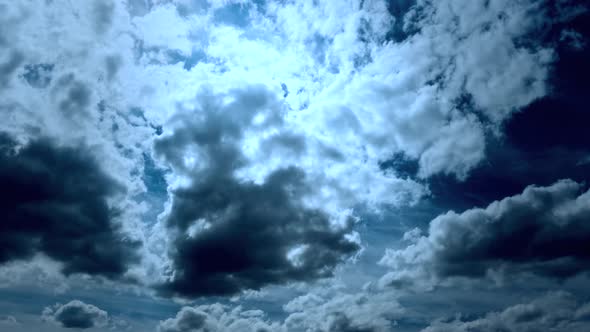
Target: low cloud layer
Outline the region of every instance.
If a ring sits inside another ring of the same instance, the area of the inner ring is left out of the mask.
[[[195,307],[184,307],[177,313],[176,317],[160,322],[157,329],[158,332],[277,332],[282,331],[281,327],[268,321],[265,317],[263,312],[256,310],[245,310],[240,307],[236,307],[232,309],[219,304],[213,304]]]
[[[45,308],[42,314],[42,319],[48,322],[52,322],[66,329],[78,329],[82,330],[97,327],[105,327],[108,323],[109,318],[107,312],[93,305],[77,300],[74,300],[64,305],[60,304]]]
[[[336,290],[323,290],[319,292],[313,292],[297,297],[283,307],[290,315],[285,319],[284,325],[287,331],[310,331],[333,332],[385,332],[390,331],[399,317],[403,317],[404,310],[397,301],[395,295],[389,292],[373,291],[367,290],[352,294]]]
[[[231,307],[219,304],[205,305],[181,308],[175,317],[160,322],[158,326],[158,332],[219,332],[225,331],[232,332],[287,332],[304,331],[327,332],[389,332],[395,324],[396,319],[403,316],[403,310],[392,294],[367,291],[354,294],[347,294],[335,289],[323,289],[319,291],[297,297],[285,305],[283,309],[289,314],[284,320],[270,319],[262,310],[247,310],[240,305]]]
[[[450,322],[438,321],[433,323],[421,332],[439,332],[454,331],[458,332],[477,331],[485,332],[500,331],[510,332],[533,331],[561,331],[582,332],[588,330],[590,317],[590,303],[579,303],[571,294],[564,292],[553,292],[527,303],[511,306],[500,312],[491,312],[480,318],[471,320],[458,318]]]
[[[590,217],[590,191],[583,192],[582,185],[570,180],[563,180],[547,187],[528,186],[521,194],[494,202],[485,208],[474,208],[459,214],[451,211],[439,216],[430,222],[428,234],[424,236],[411,236],[413,244],[398,250],[388,250],[380,263],[393,270],[383,278],[381,282],[401,287],[408,284],[423,282],[425,286],[437,280],[453,277],[481,278],[489,274],[498,275],[518,273],[530,273],[551,278],[567,278],[586,271],[590,268],[590,245],[588,241],[590,230],[587,221]]]

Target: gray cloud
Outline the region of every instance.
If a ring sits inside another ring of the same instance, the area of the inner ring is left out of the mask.
[[[232,309],[219,304],[213,304],[194,307],[184,307],[177,313],[176,317],[161,321],[157,329],[158,332],[272,332],[284,331],[277,323],[271,323],[266,320],[263,313],[257,310],[244,310],[239,306]]]
[[[54,89],[59,99],[58,108],[67,118],[75,118],[80,116],[84,117],[88,115],[90,106],[92,102],[92,91],[88,84],[76,79],[74,74],[63,75],[58,81]]]
[[[29,64],[24,67],[25,71],[22,76],[29,85],[36,88],[44,88],[48,87],[51,82],[52,78],[52,72],[55,66],[54,64],[38,63],[40,64]]]
[[[351,319],[341,312],[337,312],[332,314],[328,317],[328,326],[326,332],[376,332],[377,328],[370,326],[355,326]]]
[[[587,271],[590,267],[590,228],[587,221],[590,217],[590,191],[581,194],[582,185],[570,180],[563,180],[547,187],[528,186],[522,194],[494,202],[484,209],[480,208],[471,209],[459,214],[451,212],[438,216],[430,224],[428,235],[416,238],[414,243],[399,250],[388,250],[380,263],[392,268],[392,272],[384,277],[383,282],[400,285],[411,282],[451,277],[483,277],[492,271],[500,274],[526,272],[548,277],[565,278]]]
[[[160,323],[158,327],[158,331],[163,332],[180,332],[213,331],[217,329],[210,320],[207,313],[190,307],[183,307],[178,313],[175,318],[168,319]]]
[[[12,326],[17,325],[19,324],[17,320],[14,316],[10,315],[6,315],[8,316],[0,316],[0,325],[7,325]]]
[[[107,78],[108,81],[112,81],[116,76],[118,72],[121,68],[123,64],[123,61],[121,57],[116,55],[112,55],[114,56],[107,56],[105,59],[105,63]]]
[[[110,28],[113,23],[113,18],[115,10],[115,3],[111,0],[99,0],[94,2],[94,9],[93,7],[95,29],[99,33],[104,33]]]
[[[310,293],[297,297],[283,307],[289,314],[284,323],[285,328],[290,331],[347,332],[386,332],[391,330],[394,323],[402,314],[404,310],[397,301],[395,294],[388,292],[379,292],[369,289],[353,294],[349,294],[328,289]]]
[[[0,88],[6,87],[9,83],[13,76],[16,71],[24,61],[24,57],[21,52],[15,51],[11,51],[6,61],[0,64]]]
[[[320,210],[306,207],[301,198],[314,189],[306,181],[306,175],[302,169],[291,166],[274,170],[260,183],[239,179],[235,172],[249,162],[241,152],[240,141],[247,131],[279,128],[282,123],[281,106],[274,96],[261,87],[255,86],[240,90],[236,90],[225,96],[203,92],[197,98],[198,108],[188,114],[176,118],[179,124],[170,135],[165,135],[157,140],[154,146],[155,154],[168,163],[177,174],[188,179],[188,184],[171,190],[172,203],[166,222],[174,242],[171,254],[174,264],[174,277],[160,288],[163,293],[173,295],[192,296],[235,293],[247,289],[256,289],[271,284],[308,280],[329,276],[336,265],[358,250],[360,246],[349,237],[353,221],[349,218],[344,225],[336,226],[331,223],[330,216]],[[277,144],[293,145],[292,140],[281,136]],[[187,165],[187,158],[193,158],[194,165]],[[223,105],[224,97],[233,100]]]
[[[583,332],[590,330],[590,316],[588,315],[590,303],[581,304],[576,301],[571,294],[563,292],[554,292],[525,304],[519,304],[511,306],[500,312],[492,312],[479,319],[469,320],[456,319],[449,322],[438,320],[421,332],[444,332],[449,331],[466,332],[470,331],[487,332],[518,332],[551,331]]]
[[[55,323],[65,328],[86,329],[96,327],[103,327],[107,325],[109,320],[107,312],[93,305],[77,300],[74,300],[64,305],[58,303],[58,304],[44,309],[42,315],[43,320]]]
[[[137,260],[134,252],[135,242],[125,240],[114,220],[119,212],[109,207],[108,200],[121,193],[125,189],[105,173],[83,147],[77,148],[56,146],[49,140],[34,140],[20,147],[11,137],[1,134],[0,139],[0,213],[2,217],[0,224],[0,263],[29,258],[40,252],[62,263],[64,274],[85,273],[105,276],[113,278],[121,276],[126,270],[128,265]]]

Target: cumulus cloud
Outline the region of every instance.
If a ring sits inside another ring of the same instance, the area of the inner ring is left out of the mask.
[[[35,140],[20,146],[10,135],[2,134],[0,138],[0,176],[1,190],[0,213],[2,217],[0,224],[0,263],[32,258],[36,253],[42,253],[63,264],[63,272],[67,274],[82,273],[117,278],[122,276],[130,264],[138,260],[134,250],[138,243],[125,238],[116,219],[118,211],[112,208],[109,201],[115,198],[123,188],[99,167],[96,160],[81,147],[58,146],[48,140]]]
[[[479,331],[483,332],[502,331],[510,332],[531,331],[566,331],[581,332],[590,329],[589,312],[590,303],[579,303],[571,294],[564,292],[553,292],[527,303],[511,306],[500,312],[491,312],[480,318],[472,320],[457,318],[451,321],[437,320],[421,332],[466,331]]]
[[[158,332],[190,332],[207,331],[211,332],[224,331],[268,332],[306,331],[329,332],[384,332],[391,331],[396,319],[400,317],[404,312],[393,294],[367,290],[356,293],[347,293],[335,288],[323,288],[295,298],[282,308],[289,314],[284,320],[270,320],[262,310],[246,310],[241,306],[230,307],[220,304],[204,305],[193,307],[184,307],[177,313],[176,317],[161,321],[158,327]]]
[[[171,132],[155,140],[154,152],[172,168],[177,179],[171,191],[172,199],[170,210],[165,218],[166,226],[173,238],[171,252],[175,275],[160,289],[165,293],[184,296],[230,294],[246,289],[257,289],[268,284],[308,280],[331,275],[332,268],[360,249],[352,231],[353,216],[343,214],[338,221],[322,210],[306,206],[304,197],[315,189],[308,181],[304,170],[294,166],[286,165],[273,171],[259,182],[237,177],[238,170],[251,162],[242,153],[244,138],[254,132],[256,137],[285,144],[281,126],[283,121],[281,104],[263,87],[255,86],[220,95],[204,91],[196,98],[196,108],[184,114],[177,114]]]
[[[77,300],[74,300],[64,305],[58,303],[43,310],[42,317],[44,321],[52,322],[64,328],[73,329],[87,329],[95,327],[104,327],[108,324],[109,318],[107,312],[93,305]]]
[[[490,273],[501,275],[505,273],[529,273],[552,278],[566,278],[588,271],[590,262],[588,254],[590,233],[587,221],[590,216],[590,191],[582,192],[582,185],[570,180],[562,180],[552,185],[545,187],[529,186],[520,194],[494,202],[485,208],[474,208],[459,214],[451,211],[437,217],[430,222],[428,234],[420,237],[408,236],[414,242],[407,247],[396,250],[388,250],[379,263],[389,267],[392,271],[382,278],[382,282],[399,286],[420,282],[424,287],[437,280],[453,277],[481,278]]]
[[[300,296],[292,300],[284,306],[284,310],[289,313],[283,324],[288,331],[357,332],[370,332],[391,331],[397,319],[403,316],[404,309],[397,301],[396,295],[390,292],[376,291],[369,287],[365,290],[355,293],[348,293],[341,289],[325,289]]]
[[[176,317],[161,321],[157,328],[158,332],[243,332],[278,332],[283,330],[279,324],[270,322],[264,317],[264,313],[258,310],[245,310],[239,306],[232,309],[226,306],[219,304],[213,304],[194,307],[184,307],[177,313]]]

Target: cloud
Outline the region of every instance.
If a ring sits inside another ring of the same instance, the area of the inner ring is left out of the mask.
[[[161,321],[158,327],[158,332],[242,332],[269,332],[306,331],[329,332],[389,332],[395,323],[395,318],[400,317],[404,311],[397,302],[393,294],[364,291],[352,295],[335,289],[323,288],[317,292],[313,292],[294,298],[282,308],[288,313],[288,317],[283,320],[269,320],[264,312],[260,310],[246,310],[240,305],[233,307],[218,304],[204,305],[192,307],[185,306],[177,313],[176,317]]]
[[[52,322],[64,328],[81,329],[86,329],[96,327],[104,327],[108,324],[109,318],[107,312],[93,305],[77,300],[74,300],[64,305],[58,303],[53,306],[47,307],[43,310],[42,317],[44,321]]]
[[[213,322],[208,322],[209,317],[205,312],[189,307],[183,307],[178,313],[175,318],[168,319],[160,323],[158,327],[158,331],[163,332],[178,332],[201,331],[211,331],[215,329],[212,326]]]
[[[261,311],[255,310],[245,310],[240,306],[230,309],[229,307],[219,304],[213,304],[194,307],[184,307],[177,313],[176,317],[161,321],[157,328],[158,332],[272,332],[284,331],[277,323],[272,323],[265,319],[264,315]]]
[[[485,208],[474,208],[459,214],[452,211],[440,215],[430,222],[428,234],[418,238],[414,236],[414,243],[398,250],[388,249],[380,263],[391,268],[391,272],[382,278],[383,283],[401,286],[406,284],[422,283],[426,285],[437,280],[454,277],[481,278],[490,273],[496,274],[529,273],[552,278],[567,278],[587,271],[590,267],[589,247],[590,229],[586,222],[590,216],[590,191],[581,193],[582,185],[570,180],[562,180],[548,187],[529,186],[521,194],[495,201]]]
[[[432,332],[455,331],[459,332],[476,331],[486,332],[499,331],[511,332],[530,331],[566,331],[579,332],[586,331],[590,328],[589,313],[590,303],[579,304],[571,294],[564,292],[553,292],[525,304],[518,304],[507,308],[500,312],[491,312],[480,318],[471,320],[464,320],[460,318],[450,321],[437,320],[421,332]]]
[[[134,251],[138,244],[125,238],[116,219],[119,212],[111,207],[109,200],[114,199],[124,188],[103,171],[83,147],[72,147],[58,146],[49,140],[36,140],[20,145],[8,135],[2,134],[0,138],[0,213],[2,217],[0,237],[2,245],[0,249],[0,263],[32,258],[36,253],[42,253],[63,264],[61,269],[65,274],[82,273],[117,278],[124,274],[129,265],[138,260]]]
[[[357,293],[347,293],[342,290],[332,290],[328,289],[317,292],[313,292],[297,297],[284,306],[285,311],[289,312],[289,316],[284,321],[285,328],[289,331],[353,332],[381,332],[391,331],[396,319],[403,315],[404,310],[398,303],[395,295],[390,292],[376,291],[367,289]]]
[[[0,316],[0,325],[6,325],[10,326],[19,325],[18,321],[17,320],[14,316],[8,315],[6,316]]]
[[[352,233],[353,218],[345,213],[336,218],[319,209],[306,206],[304,200],[307,194],[315,190],[303,169],[287,164],[278,168],[259,181],[237,177],[238,170],[252,162],[242,154],[243,144],[257,143],[246,139],[250,134],[253,139],[272,141],[278,138],[277,144],[284,144],[282,132],[282,105],[263,86],[253,86],[217,95],[205,90],[196,97],[195,109],[175,116],[166,133],[155,141],[154,148],[155,155],[165,161],[174,172],[176,178],[170,192],[172,198],[170,210],[165,219],[167,229],[172,236],[170,254],[173,261],[174,274],[170,281],[160,287],[161,293],[182,296],[219,295],[233,294],[246,289],[258,289],[266,285],[309,280],[329,276],[336,265],[357,252],[360,248]]]
[[[359,71],[335,98],[345,98],[360,120],[362,131],[374,139],[368,141],[378,157],[384,159],[398,151],[419,160],[420,176],[426,178],[441,173],[456,175],[460,179],[464,179],[485,157],[486,131],[500,131],[498,126],[516,111],[546,94],[548,90],[547,80],[551,66],[555,59],[552,48],[543,44],[539,36],[530,36],[541,24],[552,25],[552,20],[537,1],[493,1],[473,1],[466,5],[460,1],[418,1],[401,20],[409,35],[401,42],[389,42],[371,50],[372,61]]]
[[[2,163],[40,165],[73,183],[45,198],[71,221],[67,228],[44,214],[47,222],[14,238],[0,250],[7,260],[25,260],[40,253],[62,264],[65,273],[88,273],[118,278],[136,261],[133,241],[123,239],[123,229],[135,228],[134,239],[153,235],[144,275],[169,278],[157,288],[165,295],[186,297],[238,293],[243,290],[330,276],[339,264],[358,253],[362,243],[354,231],[357,210],[381,213],[383,207],[413,205],[429,193],[426,182],[442,173],[465,181],[486,158],[490,133],[502,133],[504,122],[525,106],[546,95],[557,44],[542,43],[543,30],[555,22],[544,6],[554,1],[424,1],[257,1],[129,0],[78,2],[58,0],[13,5],[14,1],[0,0],[0,111],[7,115],[0,125],[23,142],[21,149],[2,156]],[[534,247],[528,257],[516,258],[483,248],[483,263],[460,266],[457,259],[429,243],[431,236],[415,232],[406,238],[416,246],[425,243],[417,258],[388,276],[390,282],[405,280],[428,283],[449,276],[481,276],[482,265],[553,275],[561,268],[588,261],[581,255],[570,255],[571,265]],[[315,307],[324,317],[300,310],[318,330],[375,330],[375,324],[359,317],[377,317],[377,328],[385,329],[389,321],[377,308],[343,302],[342,306],[369,308],[362,314],[337,308]],[[30,147],[43,145],[57,161],[92,155],[101,163],[88,161],[75,177]],[[155,138],[153,158],[165,169],[166,179],[150,184],[144,162]],[[46,184],[29,167],[14,167],[35,186]],[[96,191],[90,196],[76,179],[97,176]],[[575,29],[565,34],[562,43],[571,44],[577,37]],[[132,211],[140,210],[145,223],[137,226]],[[452,253],[477,261],[471,252]],[[84,148],[63,148],[78,142],[85,142]],[[410,164],[416,169],[407,172],[397,166]],[[532,223],[534,231],[544,232],[545,226]],[[491,236],[502,238],[503,234],[483,228]],[[53,137],[50,143],[38,141],[41,136]],[[155,202],[143,200],[157,191]],[[7,234],[14,236],[18,229],[11,225]],[[166,212],[156,220],[167,198]],[[410,248],[401,255],[411,261]],[[390,162],[400,155],[404,162]]]

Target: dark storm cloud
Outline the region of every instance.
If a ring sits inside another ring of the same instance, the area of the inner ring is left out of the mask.
[[[449,331],[464,332],[472,331],[483,332],[490,332],[553,331],[584,332],[590,330],[590,303],[580,304],[570,294],[563,292],[554,292],[528,303],[511,306],[500,312],[491,312],[478,319],[470,320],[456,319],[450,322],[438,321],[433,323],[428,327],[421,332],[445,332]]]
[[[127,265],[136,260],[133,250],[136,244],[125,240],[112,220],[118,212],[109,207],[107,200],[123,190],[121,186],[101,170],[97,163],[87,152],[80,148],[59,147],[47,140],[35,140],[17,149],[14,139],[3,133],[0,137],[0,252],[0,263],[30,258],[37,253],[42,253],[62,263],[64,274],[79,273],[86,273],[114,278],[122,275],[126,271]]]
[[[329,276],[336,265],[359,249],[359,245],[346,237],[352,229],[352,219],[339,227],[333,227],[327,214],[322,211],[305,207],[301,198],[313,189],[307,184],[304,170],[294,167],[281,168],[271,172],[261,183],[238,179],[234,172],[249,163],[241,151],[240,141],[247,131],[281,128],[282,120],[281,113],[282,107],[275,97],[261,87],[252,87],[234,91],[225,97],[205,92],[198,95],[198,109],[176,119],[180,124],[172,133],[157,140],[154,147],[156,155],[164,159],[177,173],[190,179],[190,184],[172,190],[172,206],[166,221],[170,231],[176,234],[172,255],[175,271],[173,279],[159,288],[164,294],[187,296],[230,294],[247,289],[258,289],[266,285],[307,280]],[[277,143],[295,150],[305,148],[296,136],[279,136]],[[185,158],[192,153],[196,160],[193,168],[186,165]],[[287,258],[289,252],[298,254],[294,262]],[[233,99],[228,103],[222,103],[224,97]]]
[[[566,278],[590,270],[590,191],[581,194],[582,186],[570,180],[562,180],[549,187],[527,187],[522,194],[494,202],[484,209],[475,208],[459,214],[451,212],[438,216],[430,224],[428,236],[417,238],[410,246],[400,250],[388,250],[381,263],[395,269],[384,278],[384,282],[398,285],[420,281],[411,277],[429,279],[433,276],[437,278],[458,277],[484,277],[490,271],[505,273],[527,272],[547,277]]]
[[[106,311],[102,310],[95,306],[78,300],[74,300],[64,305],[57,304],[51,307],[46,307],[42,314],[42,319],[45,321],[51,321],[64,328],[81,329],[87,329],[95,327],[104,327],[108,322],[108,315]]]

